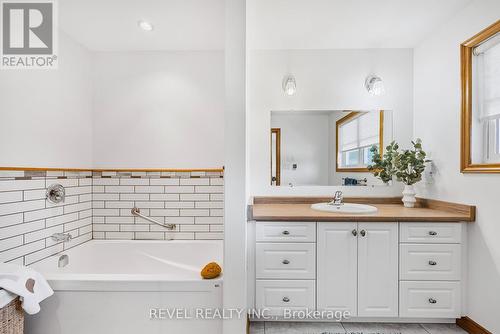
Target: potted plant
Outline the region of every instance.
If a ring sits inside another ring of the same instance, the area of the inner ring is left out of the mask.
[[[373,164],[367,167],[371,172],[385,183],[392,181],[394,177],[405,185],[403,192],[403,202],[405,207],[413,208],[416,202],[414,184],[418,182],[422,179],[422,175],[425,169],[425,164],[431,160],[426,160],[426,154],[422,147],[421,139],[417,139],[412,142],[413,148],[400,151],[399,146],[395,141],[391,142],[386,148],[385,153],[381,157],[377,146],[372,146],[370,150],[373,156]]]

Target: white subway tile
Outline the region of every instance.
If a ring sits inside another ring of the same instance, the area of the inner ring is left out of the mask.
[[[209,216],[209,210],[203,209],[180,209],[180,216],[192,216],[196,217],[197,216]]]
[[[120,179],[116,178],[94,178],[93,181],[93,186],[115,186],[119,185],[120,181]]]
[[[153,216],[179,216],[179,210],[177,209],[151,209],[150,212],[151,212],[150,215]]]
[[[63,251],[63,245],[61,244],[57,244],[52,246],[35,252],[27,255],[25,257],[25,265],[29,265],[36,262]]]
[[[215,186],[223,186],[224,184],[224,179],[222,178],[210,178],[210,185]]]
[[[165,237],[166,240],[194,240],[194,233],[192,232],[166,232]]]
[[[209,232],[209,225],[181,225],[180,227],[180,231],[183,232]]]
[[[134,193],[134,186],[105,186],[105,192],[108,193]]]
[[[51,218],[46,219],[46,226],[49,227],[66,223],[72,221],[77,220],[78,218],[78,213],[70,213],[72,214],[67,214]]]
[[[176,226],[174,230],[171,230],[163,226],[152,224],[150,224],[150,231],[153,232],[166,232],[179,231],[179,226]]]
[[[0,180],[0,192],[10,191],[25,190],[40,189],[44,189],[45,187],[45,180],[41,179],[38,179],[34,180]]]
[[[195,207],[194,202],[165,202],[165,208],[193,208]]]
[[[224,238],[224,234],[222,233],[215,233],[211,232],[207,233],[200,232],[196,232],[195,235],[195,239],[198,240],[223,240]]]
[[[21,235],[17,236],[16,236],[5,239],[0,240],[0,252],[5,250],[20,246],[23,244],[23,236]]]
[[[24,177],[24,171],[5,170],[4,170],[0,171],[0,178],[11,178],[20,177]]]
[[[151,179],[150,184],[151,185],[157,185],[174,186],[178,186],[179,184],[179,179],[177,178],[161,178],[157,179]]]
[[[92,193],[93,189],[91,186],[83,186],[81,187],[77,187],[67,188],[66,191],[66,195],[69,196],[75,195],[90,194]]]
[[[91,224],[89,225],[84,226],[80,228],[79,229],[79,234],[81,235],[89,233],[93,232],[92,231],[93,225]]]
[[[120,201],[106,201],[105,203],[105,207],[110,209],[117,208],[127,208],[132,209],[134,206],[134,202]]]
[[[195,220],[196,224],[223,224],[223,217],[196,217]]]
[[[46,189],[39,189],[35,190],[26,190],[22,193],[24,194],[23,199],[25,201],[35,200],[44,199],[46,198]]]
[[[25,255],[39,250],[45,248],[45,240],[41,240],[33,243],[26,244],[22,246],[10,249],[3,252],[0,252],[0,262],[4,262],[12,260]]]
[[[83,219],[88,217],[92,217],[92,209],[88,209],[90,210],[85,210],[78,213],[79,217],[79,219]]]
[[[45,208],[45,200],[39,200],[35,201],[19,202],[12,203],[0,204],[0,215],[7,215],[22,212],[30,211]]]
[[[9,226],[21,223],[23,222],[23,214],[21,213],[17,213],[19,214],[15,214],[6,216],[0,216],[0,228],[3,227]]]
[[[21,191],[18,191],[14,192],[0,192],[0,204],[7,203],[18,202],[23,200],[23,192]]]
[[[105,223],[108,224],[129,224],[133,224],[134,222],[134,217],[130,216],[132,217],[105,217]]]
[[[150,195],[148,194],[144,194],[126,193],[122,193],[120,194],[119,195],[119,199],[123,201],[148,201]]]
[[[92,233],[88,233],[83,235],[82,235],[72,239],[64,244],[64,248],[65,250],[79,245],[92,239]]]
[[[194,186],[165,186],[165,193],[194,193]]]
[[[51,236],[51,235],[55,233],[59,233],[63,232],[63,228],[62,225],[58,225],[52,227],[28,233],[27,232],[24,236],[25,243],[28,243],[47,238]]]
[[[53,178],[60,177],[64,176],[64,171],[46,171],[46,176],[49,178]]]
[[[19,235],[33,231],[43,229],[45,226],[45,221],[43,220],[38,220],[40,221],[36,221],[28,223],[24,223],[16,225],[14,225],[6,227],[0,229],[0,234],[2,238],[6,238]]]
[[[128,240],[132,240],[134,237],[134,232],[105,232],[106,238],[107,239],[111,239]]]
[[[94,201],[98,201],[113,200],[119,200],[120,198],[120,194],[114,193],[97,193],[92,195],[92,197]]]
[[[135,239],[138,240],[164,240],[165,238],[165,233],[159,232],[136,232],[135,235]]]
[[[51,185],[55,184],[59,184],[66,188],[73,187],[78,187],[78,179],[46,179],[45,186],[45,187],[49,187]]]
[[[64,224],[64,230],[65,232],[80,228],[87,225],[91,225],[92,223],[92,219],[90,218],[87,218],[83,219],[68,223]]]
[[[223,193],[224,187],[222,186],[196,186],[195,188],[195,192],[198,193]]]
[[[149,226],[144,224],[132,224],[128,225],[124,224],[125,225],[120,225],[120,231],[123,232],[145,232],[149,231]]]
[[[224,194],[222,193],[218,194],[210,194],[210,200],[213,201],[224,201]]]
[[[180,200],[183,201],[209,201],[210,199],[210,194],[180,194]]]
[[[210,216],[216,216],[223,217],[224,215],[224,210],[222,209],[210,209]]]
[[[168,193],[170,194],[151,194],[150,196],[150,200],[153,201],[179,201],[179,194],[174,194]]]
[[[101,209],[105,208],[105,201],[93,201],[92,204],[92,208],[95,209]]]
[[[135,186],[135,192],[138,193],[163,193],[164,191],[164,187],[162,186]]]
[[[145,178],[121,178],[120,181],[120,185],[130,185],[145,186],[149,185],[149,179]]]
[[[91,186],[92,184],[92,178],[80,178],[78,179],[79,183],[79,187],[86,186]]]
[[[77,196],[66,196],[65,200],[63,202],[57,203],[53,203],[47,200],[46,202],[46,206],[47,208],[56,207],[60,207],[66,205],[75,204],[79,202],[79,197]]]
[[[93,231],[96,232],[118,232],[120,229],[120,225],[118,224],[99,224],[93,226]]]
[[[74,212],[87,210],[92,209],[92,203],[90,202],[83,202],[85,203],[81,203],[69,205],[64,206],[64,214],[66,214]]]
[[[25,212],[24,215],[24,221],[26,222],[47,218],[62,215],[63,213],[63,207],[56,207],[54,208],[49,208],[35,211]]]
[[[92,188],[92,192],[93,194],[98,193],[104,193],[105,189],[104,186],[97,186],[93,185]]]
[[[101,224],[105,223],[105,217],[97,217],[93,216],[92,218],[93,224]],[[108,218],[107,216],[106,218]]]
[[[223,232],[224,230],[224,225],[210,225],[210,232]]]
[[[180,179],[180,185],[209,185],[210,183],[209,179],[207,178],[189,178],[187,179]]]
[[[105,232],[98,232],[94,231],[92,234],[94,239],[101,239],[99,240],[105,239]]]
[[[165,223],[174,224],[194,224],[195,222],[195,218],[193,217],[165,217]]]
[[[146,208],[165,208],[164,202],[159,202],[149,201],[147,202],[135,202],[137,208],[138,207],[139,209]]]
[[[79,202],[85,202],[92,201],[92,194],[82,194],[84,195],[79,195]]]
[[[119,216],[120,214],[120,210],[118,209],[93,209],[93,215],[96,216]]]
[[[196,202],[196,208],[211,208],[215,209],[224,208],[224,204],[223,202],[211,201],[209,202]]]
[[[7,263],[23,266],[24,264],[24,257],[20,257],[9,261],[7,261]]]

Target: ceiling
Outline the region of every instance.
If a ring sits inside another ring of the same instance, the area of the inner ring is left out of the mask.
[[[64,0],[59,2],[59,24],[61,29],[72,38],[93,51],[125,51],[178,50],[220,50],[224,48],[224,0]],[[154,26],[154,31],[146,32],[139,29],[137,24],[139,20],[145,20],[151,22]]]
[[[247,35],[248,49],[327,49],[350,48],[414,48],[426,36],[467,5],[473,1],[469,0],[379,0],[375,1],[365,0],[247,0]]]

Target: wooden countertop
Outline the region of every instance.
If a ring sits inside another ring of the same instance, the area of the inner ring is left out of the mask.
[[[402,204],[398,204],[393,198],[389,199],[372,199],[374,203],[370,203],[370,199],[366,198],[346,199],[345,202],[370,204],[378,208],[378,212],[370,214],[353,214],[324,212],[311,209],[311,203],[325,202],[325,198],[307,198],[302,200],[295,198],[277,200],[277,198],[268,198],[267,202],[264,198],[259,198],[254,200],[254,204],[251,209],[251,220],[262,221],[342,221],[375,222],[448,222],[471,222],[475,220],[475,207],[471,206],[439,201],[423,199],[419,199],[418,207],[412,208],[405,208]]]

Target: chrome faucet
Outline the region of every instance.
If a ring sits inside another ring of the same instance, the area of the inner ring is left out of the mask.
[[[67,233],[54,233],[51,237],[51,239],[55,242],[61,242],[65,243],[71,241],[72,237],[71,234]],[[65,254],[60,255],[60,256],[58,260],[58,267],[60,268],[64,267],[69,264],[69,256]]]
[[[339,206],[343,204],[343,195],[342,191],[336,191],[332,200],[329,204]]]

